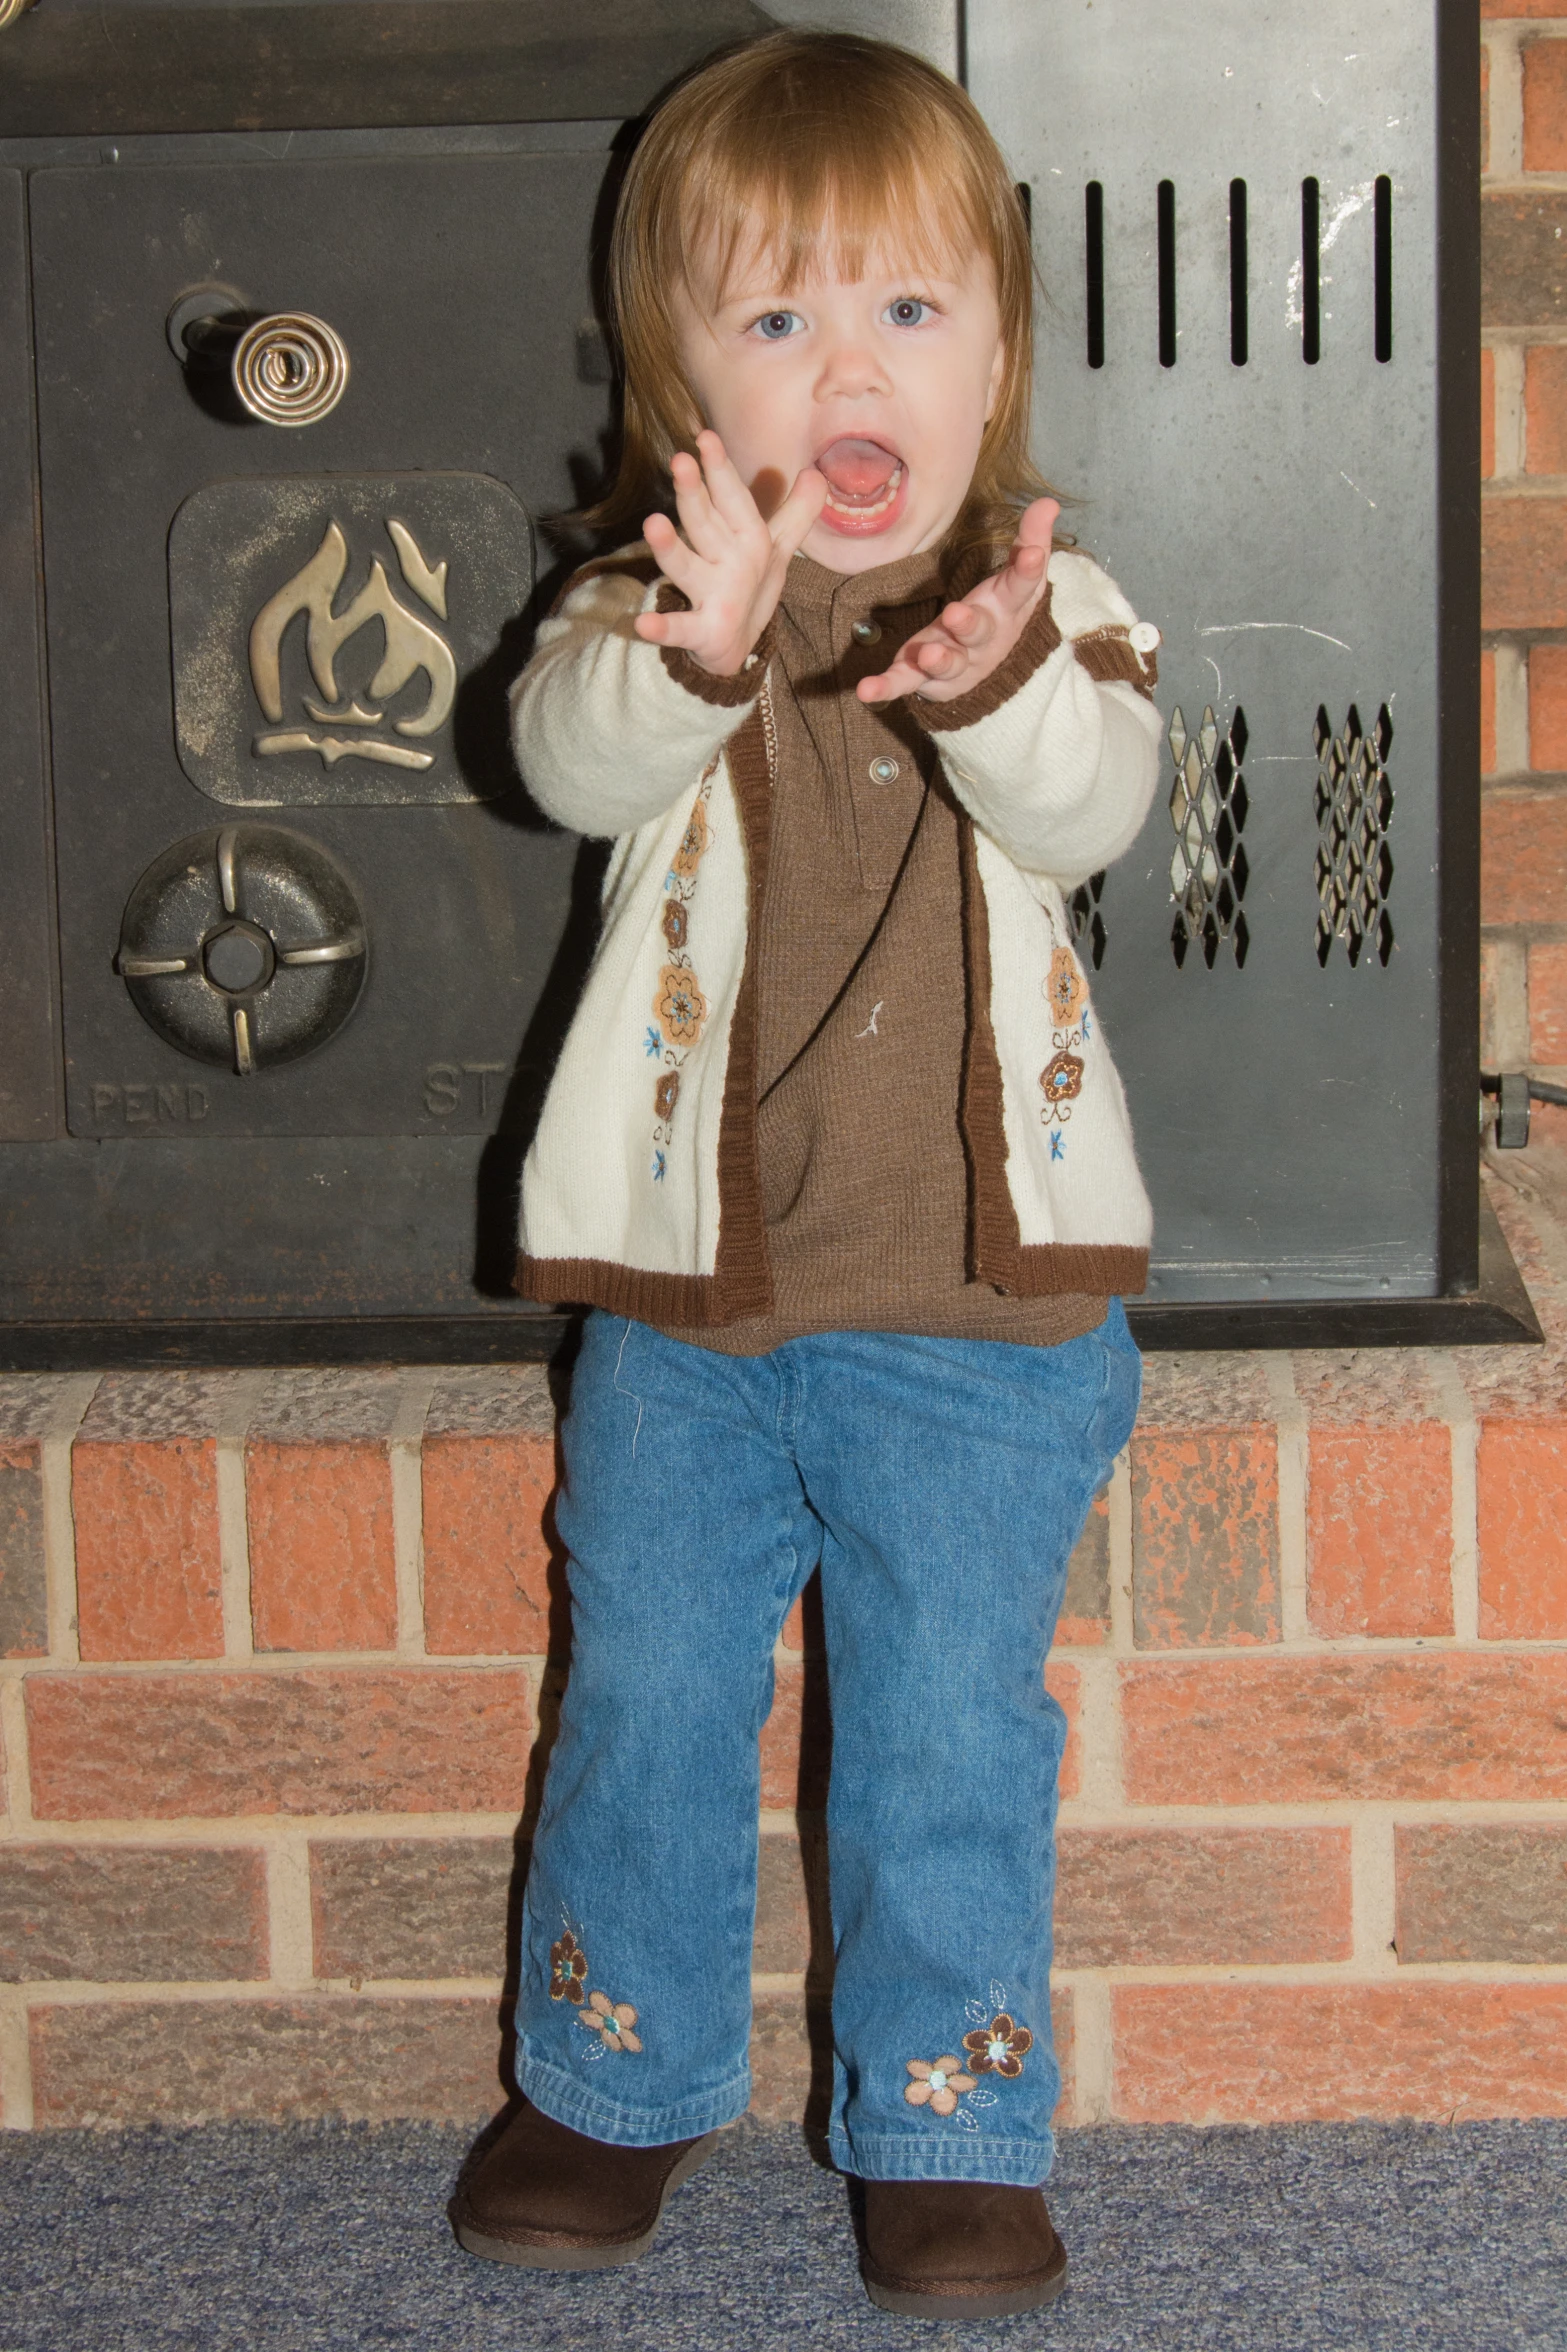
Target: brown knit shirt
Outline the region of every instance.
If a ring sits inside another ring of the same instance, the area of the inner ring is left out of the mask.
[[[1079,1293],[1020,1298],[968,1279],[970,1190],[958,1108],[967,1016],[958,813],[941,779],[932,741],[903,704],[868,708],[853,695],[858,679],[884,670],[903,641],[935,618],[944,599],[936,557],[924,553],[859,575],[840,575],[799,554],[792,561],[773,630],[768,691],[777,750],[766,890],[757,940],[759,1153],[774,1313],[722,1327],[666,1326],[672,1336],[727,1353],[754,1355],[808,1332],[854,1328],[1050,1345],[1081,1335],[1102,1321],[1108,1301]],[[854,623],[879,632],[869,644],[854,637]]]

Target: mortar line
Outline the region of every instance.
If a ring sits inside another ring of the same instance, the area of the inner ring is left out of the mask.
[[[1309,1440],[1307,1414],[1296,1389],[1292,1356],[1286,1351],[1265,1351],[1261,1360],[1273,1410],[1277,1468],[1280,1635],[1283,1644],[1303,1644],[1310,1636],[1307,1602],[1307,1498],[1309,1467]]]
[[[1118,1671],[1116,1659],[1102,1652],[1076,1656],[1071,1662],[1078,1676],[1077,1728],[1081,1791],[1092,1801],[1113,1806],[1121,1800],[1118,1706]]]
[[[291,1993],[321,2007],[368,2001],[495,2000],[504,1990],[504,1979],[495,1977],[373,1978],[329,1980],[300,1989],[270,1980],[117,1981],[50,1980],[0,1989],[0,2021],[8,2009],[155,2006],[163,2007],[232,2006],[272,2002]],[[1464,1986],[1567,1987],[1567,1965],[1459,1962],[1406,1964],[1393,1972],[1369,1972],[1351,1963],[1257,1963],[1222,1960],[1216,1962],[1053,1970],[1052,1985],[1081,2001],[1084,1993],[1102,1987],[1106,1995],[1119,1986],[1222,1986],[1240,1983],[1283,1991],[1316,1986],[1385,1991],[1390,1981],[1412,1989]],[[815,1991],[803,1972],[754,1973],[750,1981],[756,1992],[798,1994]]]
[[[1522,39],[1516,24],[1503,20],[1487,20],[1486,37],[1490,55],[1489,80],[1488,167],[1484,177],[1486,184],[1523,175],[1523,100]]]
[[[4,1747],[6,1813],[11,1832],[30,1830],[32,1825],[28,1745],[24,1680],[19,1676],[11,1676],[0,1682],[0,1734]]]
[[[1452,1356],[1446,1351],[1434,1351],[1430,1359],[1432,1381],[1450,1434],[1452,1494],[1451,1598],[1455,1643],[1473,1645],[1479,1642],[1479,1582],[1477,1500],[1478,1423],[1472,1403]]]
[[[1529,693],[1526,649],[1515,643],[1499,643],[1494,647],[1496,756],[1499,774],[1527,775],[1529,771]]]
[[[441,1374],[438,1369],[426,1367],[405,1372],[389,1444],[397,1614],[397,1653],[404,1659],[421,1659],[425,1656],[422,1464],[422,1443],[425,1424]]]
[[[0,1986],[0,2130],[24,2131],[33,2129],[35,2124],[29,2026],[26,1995],[20,1986]]]
[[[1493,343],[1495,466],[1492,481],[1510,481],[1525,474],[1526,462],[1525,355],[1521,340]]]
[[[268,1370],[237,1375],[220,1415],[216,1448],[216,1476],[224,1659],[250,1659],[254,1650],[246,1478],[246,1446],[250,1427],[260,1409],[274,1377]]]
[[[1077,2122],[1083,2125],[1107,2124],[1114,2115],[1114,2056],[1112,2011],[1109,1982],[1100,1972],[1069,1979],[1065,1972],[1053,1972],[1052,1983],[1071,1990],[1073,2009],[1074,2102]]]
[[[91,1373],[71,1377],[62,1389],[40,1448],[40,1460],[46,1587],[47,1646],[50,1660],[71,1665],[79,1661],[74,1513],[72,1489],[72,1448],[78,1431],[97,1390],[102,1375]]]
[[[1127,1447],[1117,1456],[1107,1492],[1109,1591],[1109,1648],[1116,1657],[1131,1654],[1135,1646],[1133,1508],[1130,1451]]]
[[[307,1987],[314,1982],[313,1924],[308,1836],[296,1831],[295,1835],[274,1842],[266,1849],[266,1874],[269,1966],[273,1981],[290,1989]]]
[[[62,1848],[106,1846],[128,1849],[198,1848],[266,1852],[292,1842],[331,1843],[511,1842],[520,1827],[518,1813],[385,1813],[345,1815],[267,1815],[46,1819],[15,1826],[4,1841]],[[1061,1800],[1060,1823],[1063,1830],[1118,1830],[1165,1835],[1222,1830],[1341,1831],[1364,1819],[1451,1827],[1502,1826],[1567,1827],[1567,1799],[1464,1799],[1393,1796],[1252,1803],[1109,1804],[1079,1797]],[[759,1814],[760,1835],[795,1836],[802,1822],[813,1831],[821,1824],[821,1813],[770,1808]]]
[[[1352,1962],[1365,1973],[1383,1974],[1398,1973],[1396,1940],[1395,1826],[1391,1818],[1363,1816],[1352,1823],[1350,1839]]]

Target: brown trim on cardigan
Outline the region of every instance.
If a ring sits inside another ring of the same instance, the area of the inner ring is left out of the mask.
[[[745,960],[730,1029],[718,1151],[720,1219],[716,1253],[714,1310],[700,1320],[722,1324],[773,1311],[774,1295],[767,1248],[758,1138],[757,1005],[756,956],[770,845],[772,780],[765,702],[750,714],[727,744],[724,755],[745,835],[747,874],[747,919]],[[678,1316],[665,1319],[695,1321],[699,1318]]]
[[[990,1012],[991,973],[987,909],[978,866],[973,823],[965,817],[960,835],[963,923],[968,1005],[968,1041],[962,1078],[960,1115],[970,1179],[969,1279],[990,1282],[1000,1291],[1027,1298],[1072,1293],[1102,1296],[1139,1293],[1147,1286],[1148,1249],[1116,1244],[1023,1244],[1006,1174],[1008,1151],[1004,1126],[1002,1077]]]
[[[1072,641],[1075,658],[1088,675],[1098,683],[1126,682],[1151,701],[1158,681],[1157,655],[1153,652],[1141,657],[1131,645],[1126,630],[1117,626],[1107,626]]]
[[[1097,1296],[1136,1296],[1146,1288],[1149,1262],[1148,1249],[1116,1244],[1032,1244],[1020,1248],[1016,1288],[1019,1296],[1031,1297],[1080,1292]]]
[[[725,677],[706,670],[685,648],[667,644],[659,648],[664,665],[671,679],[708,704],[729,709],[752,701],[759,695],[774,648],[775,626],[771,618],[740,671]],[[690,611],[690,600],[672,583],[661,579],[654,606],[659,613]]]
[[[1004,1128],[1002,1078],[990,1010],[991,971],[987,908],[978,865],[973,822],[964,815],[959,822],[961,899],[967,1004],[967,1037],[960,1089],[960,1120],[969,1173],[968,1277],[974,1281],[988,1281],[1004,1291],[1015,1291],[1021,1243],[1016,1213],[1005,1175],[1008,1155]]]
[[[716,1286],[714,1277],[663,1274],[601,1259],[536,1259],[523,1252],[518,1255],[513,1287],[523,1297],[550,1306],[589,1306],[648,1323],[709,1324],[715,1320],[712,1310]]]
[[[1014,646],[997,667],[966,692],[948,700],[933,701],[916,692],[908,697],[908,707],[921,725],[936,734],[968,726],[993,714],[1028,681],[1063,641],[1053,614],[1053,594],[1049,581]]]

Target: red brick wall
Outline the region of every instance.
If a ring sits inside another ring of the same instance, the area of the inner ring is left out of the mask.
[[[1483,1058],[1490,1068],[1528,1068],[1558,1081],[1567,1077],[1567,154],[1567,1],[1485,0],[1487,140],[1484,192],[1484,628],[1485,632]]]
[[[508,1913],[549,1738],[567,1625],[551,1521],[555,1412],[543,1373],[468,1371],[0,1378],[0,2120],[11,2127],[240,2115],[483,2116],[498,2104]],[[1567,1159],[1542,1118],[1539,1151],[1509,1159],[1497,1203],[1551,1337],[1547,1350],[1153,1359],[1140,1429],[1078,1551],[1050,1680],[1071,1716],[1062,1823],[1056,2019],[1067,2071],[1064,2121],[1567,2114],[1567,1236],[1541,1205],[1541,1170],[1567,1195]],[[1486,1057],[1567,1076],[1567,176],[1567,15],[1487,0]],[[786,1629],[765,1756],[754,2058],[762,2113],[798,2116],[820,2082],[825,1724],[810,1605]]]
[[[11,2126],[237,2115],[483,2115],[497,2103],[510,1902],[548,1742],[566,1625],[550,1516],[555,1411],[543,1372],[118,1375],[0,1380],[0,2095]],[[1499,1204],[1552,1338],[1549,1349],[1152,1358],[1140,1428],[1077,1552],[1051,1684],[1068,1709],[1056,2009],[1068,2069],[1065,2121],[1567,2113],[1567,1239],[1527,1187]],[[786,1628],[764,1754],[763,1866],[755,1953],[757,2106],[775,2117],[805,2111],[828,1971],[821,1824],[826,1752],[818,1636],[809,1604]]]

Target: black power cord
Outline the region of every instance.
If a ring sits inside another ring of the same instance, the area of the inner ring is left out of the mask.
[[[1567,1089],[1533,1078],[1525,1071],[1494,1073],[1480,1071],[1479,1078],[1481,1095],[1497,1097],[1496,1139],[1497,1149],[1522,1149],[1529,1143],[1531,1101],[1567,1107]]]

